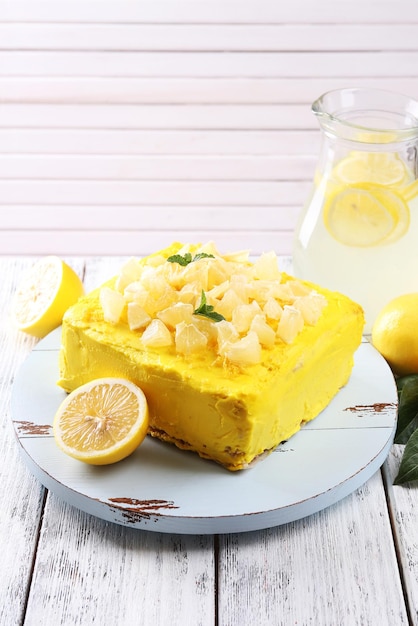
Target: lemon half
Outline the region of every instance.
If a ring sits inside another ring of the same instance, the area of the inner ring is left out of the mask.
[[[39,338],[43,337],[60,325],[65,311],[83,295],[84,291],[83,285],[81,280],[74,270],[58,257],[54,256],[47,256],[37,262],[33,265],[16,290],[12,307],[12,314],[16,325],[20,330]]]
[[[88,383],[71,392],[61,404],[54,418],[53,431],[56,443],[66,454],[76,459],[92,465],[104,465],[117,462],[129,456],[142,442],[147,434],[149,419],[147,400],[142,390],[130,381],[118,378],[101,378]]]

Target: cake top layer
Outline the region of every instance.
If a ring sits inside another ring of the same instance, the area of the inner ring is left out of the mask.
[[[272,252],[261,255],[254,263],[249,262],[248,251],[222,256],[212,242],[203,246],[174,244],[167,249],[141,260],[131,259],[123,267],[113,283],[101,288],[100,299],[105,321],[116,323],[125,321],[131,330],[139,335],[142,345],[149,348],[174,347],[176,353],[184,355],[210,351],[215,358],[242,366],[260,363],[263,349],[272,348],[276,342],[292,343],[305,325],[315,325],[327,303],[326,298],[314,289],[281,273],[279,269],[276,255]]]
[[[99,289],[82,299],[68,311],[63,321],[84,329],[103,343],[110,345],[115,343],[138,354],[143,362],[157,362],[162,355],[168,368],[171,360],[174,372],[182,361],[189,368],[205,370],[212,368],[226,370],[230,380],[238,375],[253,376],[256,368],[258,377],[268,377],[272,369],[278,370],[286,360],[288,367],[296,367],[301,344],[307,346],[321,333],[331,330],[341,316],[345,306],[354,307],[362,315],[360,307],[340,294],[335,294],[296,279],[280,271],[276,256],[272,251],[262,255],[252,264],[248,252],[221,255],[213,244],[197,245],[176,243],[168,248],[142,259],[131,258],[121,269],[120,273]]]

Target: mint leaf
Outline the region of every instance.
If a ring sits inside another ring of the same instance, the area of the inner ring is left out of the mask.
[[[221,321],[225,319],[222,315],[214,311],[214,306],[207,304],[206,294],[202,289],[201,302],[198,308],[194,310],[194,314],[203,316],[208,318],[216,322]]]
[[[193,259],[193,262],[205,258],[215,258],[214,255],[202,252],[195,255]]]
[[[410,437],[405,447],[398,473],[394,481],[394,485],[399,485],[413,481],[418,480],[418,428]]]
[[[192,262],[197,261],[204,258],[215,258],[214,255],[202,252],[197,254],[193,258],[190,252],[183,255],[178,254],[172,255],[166,259],[167,261],[173,263],[177,263],[182,266],[186,266]]]
[[[192,262],[192,255],[189,253],[185,253],[183,256],[178,254],[173,255],[167,258],[167,261],[173,263],[177,263],[182,266],[186,266],[190,263]]]
[[[411,436],[418,428],[418,375],[411,375],[402,377],[397,380],[398,395],[399,399],[397,428],[395,436],[395,443],[402,444],[406,444]]]

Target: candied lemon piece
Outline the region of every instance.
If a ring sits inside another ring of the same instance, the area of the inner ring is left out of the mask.
[[[249,333],[237,341],[235,342],[228,342],[223,345],[223,354],[229,361],[238,365],[250,365],[259,363],[261,359],[261,346],[257,334],[253,331],[249,331]]]
[[[71,392],[61,404],[54,418],[53,429],[55,441],[62,450],[71,457],[89,464],[100,465],[115,463],[129,456],[142,442],[147,434],[149,417],[147,401],[141,389],[129,381],[115,378],[101,378],[88,383]]]
[[[234,289],[230,288],[226,292],[222,298],[216,305],[216,310],[225,317],[229,322],[232,318],[232,316],[237,307],[246,304],[242,298],[238,295]]]
[[[265,347],[270,348],[274,346],[275,340],[275,332],[272,327],[268,324],[264,315],[262,314],[256,314],[251,323],[250,330],[255,332],[257,334],[260,344]]]
[[[160,347],[166,347],[172,345],[173,339],[169,329],[167,327],[160,319],[154,318],[145,330],[142,336],[142,341],[145,346],[157,348]]]
[[[309,325],[315,325],[319,319],[323,309],[326,304],[326,300],[323,295],[316,293],[311,293],[311,294],[298,297],[293,304],[293,307],[300,310],[302,314],[305,323]]]
[[[288,344],[292,343],[298,334],[304,327],[304,321],[302,313],[299,309],[289,305],[285,305],[278,325],[277,334],[284,342]]]
[[[280,304],[273,297],[269,297],[266,302],[263,308],[263,311],[268,319],[273,320],[279,320],[282,314],[283,310]]]
[[[117,290],[123,293],[126,286],[134,282],[139,280],[141,275],[142,269],[137,258],[131,258],[122,266],[115,286]]]
[[[127,306],[127,317],[128,323],[130,330],[137,330],[146,327],[150,323],[152,318],[146,312],[138,303],[134,302],[129,302]]]
[[[100,304],[101,304],[105,321],[113,323],[117,323],[119,322],[126,304],[124,297],[118,291],[106,286],[101,288],[100,293]]]
[[[170,329],[173,330],[180,323],[184,321],[190,324],[192,322],[193,308],[192,304],[179,302],[157,313],[157,317]]]
[[[237,306],[234,310],[232,316],[232,322],[238,332],[243,333],[248,331],[255,316],[261,312],[261,308],[255,300],[250,304],[242,304]]]
[[[198,352],[204,349],[207,344],[207,337],[192,323],[181,322],[176,326],[175,339],[176,350],[180,353],[185,354],[190,354]]]
[[[221,354],[224,352],[224,348],[226,344],[236,342],[240,337],[238,332],[232,322],[225,320],[223,320],[216,324],[218,347]]]
[[[267,252],[269,253],[264,253],[255,261],[254,266],[256,277],[260,279],[271,280],[280,280],[281,273],[278,266],[276,254],[273,252]]]

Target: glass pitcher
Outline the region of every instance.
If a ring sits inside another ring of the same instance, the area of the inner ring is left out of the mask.
[[[293,247],[294,275],[346,294],[363,306],[366,316],[365,333],[370,333],[377,314],[391,299],[403,293],[418,291],[418,103],[404,96],[385,91],[364,89],[344,89],[328,92],[313,103],[312,109],[320,124],[322,141],[312,189],[296,229]]]

